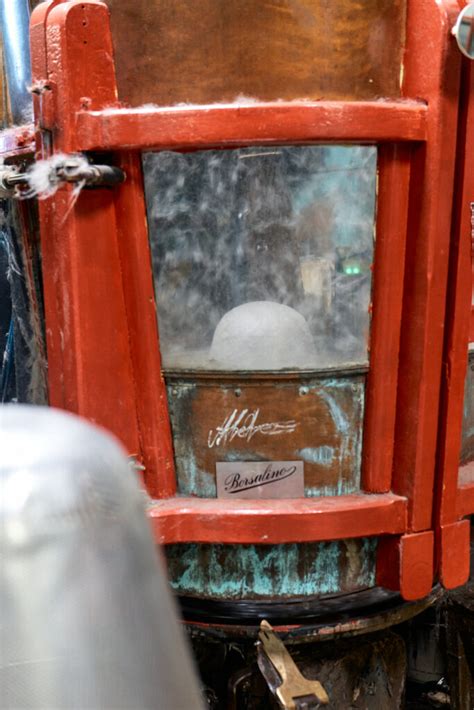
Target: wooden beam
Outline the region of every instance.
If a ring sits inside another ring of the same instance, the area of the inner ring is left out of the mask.
[[[220,146],[259,144],[304,143],[328,141],[341,142],[423,141],[426,137],[426,118],[428,111],[426,104],[414,101],[346,102],[263,102],[252,105],[223,104],[219,105],[163,108],[123,109],[115,108],[98,111],[83,111],[76,114],[76,150],[140,149],[145,150],[206,148]]]
[[[239,544],[275,544],[318,541],[401,533],[406,529],[407,500],[391,494],[379,495],[350,495],[334,497],[270,500],[230,500],[176,497],[153,502],[147,511],[158,543],[165,544],[190,542]]]

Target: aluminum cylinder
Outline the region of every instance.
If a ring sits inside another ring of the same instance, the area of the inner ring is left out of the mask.
[[[12,118],[15,124],[30,123],[33,119],[32,98],[29,92],[29,87],[31,83],[31,73],[29,39],[29,0],[0,0],[0,25],[2,36],[7,82]]]
[[[165,569],[145,515],[146,498],[122,448],[112,436],[73,415],[48,408],[6,404],[0,408],[0,710],[179,710],[201,708],[199,685],[168,586]]]

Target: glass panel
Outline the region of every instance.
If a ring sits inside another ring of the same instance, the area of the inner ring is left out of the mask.
[[[471,343],[469,354],[464,400],[463,421],[462,437],[460,461],[461,466],[460,473],[460,484],[474,483],[474,343]]]
[[[145,184],[163,363],[167,369],[248,370],[320,369],[367,363],[376,181],[376,148],[372,146],[315,146],[307,147],[261,147],[222,151],[203,151],[187,154],[164,152],[144,155]]]
[[[169,105],[183,102],[201,104],[234,100],[241,95],[260,100],[323,99],[344,100],[399,96],[407,0],[336,0],[275,0],[269,3],[252,0],[134,0],[106,0],[110,8],[119,95],[121,101],[136,106],[146,103]]]

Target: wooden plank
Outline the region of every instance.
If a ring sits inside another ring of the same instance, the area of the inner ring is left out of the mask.
[[[76,149],[86,150],[105,149],[184,149],[258,144],[305,143],[323,141],[342,142],[423,141],[426,137],[426,119],[428,111],[426,104],[414,101],[394,102],[388,101],[372,102],[310,102],[297,101],[237,105],[233,104],[196,107],[117,109],[82,111],[76,115]]]
[[[312,499],[291,499],[264,501],[174,498],[151,502],[148,514],[157,542],[164,544],[187,542],[211,542],[245,544],[270,544],[319,541],[402,533],[406,528],[406,499],[391,494],[379,495],[353,495]]]
[[[398,364],[403,291],[410,170],[410,154],[408,146],[396,144],[379,147],[379,171],[377,213],[373,283],[373,303],[370,345],[370,368],[368,376],[364,428],[362,483],[367,492],[387,492],[391,489],[398,375]]]
[[[40,205],[40,221],[47,338],[49,392],[51,404],[77,413],[111,430],[125,445],[131,454],[139,454],[139,443],[134,389],[119,256],[113,194],[110,190],[84,191],[75,199],[68,185]],[[107,10],[101,3],[46,3],[37,7],[32,18],[33,81],[43,85],[50,82],[56,92],[54,104],[55,151],[72,152],[71,137],[74,133],[73,119],[75,108],[86,93],[98,105],[109,102],[115,95],[111,47],[104,32]],[[43,126],[42,99],[35,101],[36,125]]]
[[[433,517],[433,498],[441,373],[454,173],[460,64],[461,56],[452,42],[451,29],[459,11],[458,3],[453,0],[418,0],[409,4],[407,47],[403,93],[407,96],[419,96],[428,101],[430,108],[427,121],[427,143],[413,150],[407,241],[407,252],[402,321],[394,464],[393,491],[410,499],[409,531],[430,529]]]
[[[110,10],[120,100],[133,106],[151,102],[166,105],[185,102],[198,104],[234,99],[239,93],[260,100],[306,98],[361,99],[398,96],[400,92],[400,76],[405,30],[406,0],[368,0],[356,3],[346,0],[330,3],[320,0],[275,0],[270,3],[251,0],[199,0],[180,0],[179,8],[168,0],[107,0]]]
[[[176,483],[168,405],[165,385],[162,373],[153,279],[151,266],[141,161],[141,155],[123,152],[117,158],[128,179],[114,191],[117,232],[126,311],[135,386],[137,414],[139,423],[145,482],[148,491],[154,498],[172,496],[176,490]]]
[[[471,261],[471,233],[474,227],[471,223],[470,202],[474,201],[474,171],[471,166],[474,153],[474,72],[466,60],[462,73],[461,96],[454,197],[454,206],[449,271],[449,284],[446,321],[447,327],[444,354],[438,459],[438,490],[439,522],[442,526],[456,521],[458,474],[459,466],[474,458],[474,436],[468,434],[469,413],[474,418],[474,360],[467,370],[468,356],[469,322],[471,313],[472,278]],[[473,401],[465,400],[465,387],[468,392],[471,388]],[[463,403],[466,408],[463,438]]]

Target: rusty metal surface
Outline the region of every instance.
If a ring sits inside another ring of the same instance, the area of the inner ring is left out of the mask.
[[[406,670],[406,658],[405,643],[402,636],[390,631],[361,639],[356,639],[325,644],[309,644],[305,647],[291,648],[291,655],[306,678],[320,680],[327,692],[330,708],[340,710],[351,708],[362,710],[399,710],[404,707],[404,697]],[[255,651],[251,645],[209,642],[200,639],[193,645],[200,662],[200,667],[211,710],[275,710],[281,707],[272,696],[255,662]],[[302,697],[295,703],[298,708],[321,707],[315,703],[307,705],[309,698]],[[278,684],[278,677],[275,672],[275,678],[270,677],[270,683]]]
[[[348,708],[362,710],[398,710],[403,707],[406,670],[406,653],[404,640],[392,632],[388,632],[375,640],[349,644],[341,644],[325,652],[325,647],[319,647],[319,653],[315,654],[312,648],[301,649],[302,655],[295,656],[302,673],[309,679],[317,679],[325,686],[329,699],[329,708]]]
[[[215,467],[217,462],[254,461],[288,461],[303,460],[304,466],[306,496],[339,495],[355,492],[359,489],[365,378],[362,374],[347,378],[311,378],[307,380],[266,379],[241,381],[237,376],[234,381],[202,378],[176,379],[167,378],[170,413],[174,439],[178,487],[181,494],[208,497],[216,497]]]
[[[368,0],[358,3],[348,0],[329,3],[318,0],[277,0],[271,4],[250,0],[230,0],[226,2],[181,0],[177,3],[164,0],[106,0],[110,10],[120,100],[134,106],[151,102],[164,106],[183,102],[199,104],[234,100],[239,94],[261,100],[306,98],[321,99],[363,99],[400,96],[400,73],[405,31],[405,0]]]
[[[313,617],[308,616],[302,620],[289,619],[285,622],[281,619],[272,622],[285,644],[302,644],[346,638],[376,632],[397,625],[414,617],[441,599],[446,593],[438,584],[426,598],[415,602],[404,602],[400,595],[378,587],[370,590],[361,591],[351,595],[342,595],[333,599],[312,601]],[[246,623],[242,620],[231,622],[186,620],[186,624],[191,636],[196,638],[247,642],[253,644],[257,638],[259,617],[255,617],[254,622]]]

